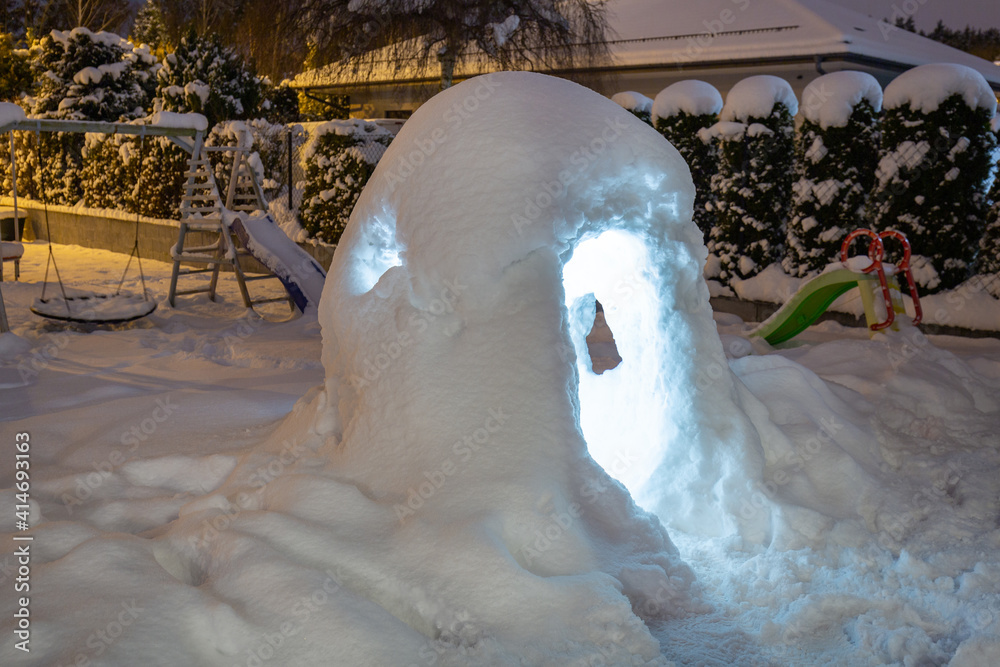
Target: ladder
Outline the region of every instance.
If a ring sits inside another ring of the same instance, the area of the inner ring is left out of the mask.
[[[230,228],[224,216],[224,211],[249,212],[266,209],[264,197],[247,158],[249,149],[245,148],[242,136],[235,146],[205,147],[200,134],[195,140],[189,161],[180,210],[181,217],[177,244],[171,249],[173,264],[168,299],[170,305],[175,306],[177,296],[204,293],[208,294],[210,300],[215,301],[220,270],[224,266],[230,267],[236,279],[244,305],[251,309],[256,305],[287,300],[294,307],[290,296],[258,299],[252,299],[247,286],[247,282],[278,278],[271,273],[247,276],[239,259],[250,254]],[[224,207],[208,155],[210,151],[233,152],[234,160]],[[181,290],[177,288],[179,277],[211,272],[209,286]],[[188,232],[201,232],[218,235],[215,240],[205,245],[186,246]],[[182,268],[182,264],[206,265],[203,268]]]

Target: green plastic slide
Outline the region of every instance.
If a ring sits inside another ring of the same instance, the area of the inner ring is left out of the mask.
[[[779,344],[796,336],[816,321],[838,297],[853,288],[860,287],[860,283],[878,279],[872,275],[856,273],[847,269],[837,269],[820,275],[802,285],[793,297],[775,313],[750,334],[762,337],[771,345]]]

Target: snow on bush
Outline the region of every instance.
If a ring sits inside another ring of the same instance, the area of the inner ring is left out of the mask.
[[[720,124],[702,133],[704,138],[719,141],[719,172],[712,177],[712,194],[716,202],[717,225],[712,231],[709,250],[720,259],[719,278],[724,282],[752,277],[782,256],[791,195],[794,143],[793,117],[798,107],[794,92],[785,80],[769,75],[758,75],[741,80],[730,90],[720,116]]]
[[[881,150],[869,211],[874,226],[879,229],[895,228],[907,235],[913,248],[912,266],[919,287],[930,292],[955,287],[969,277],[983,231],[988,208],[985,191],[996,140],[989,127],[996,108],[996,98],[982,75],[968,67],[951,64],[935,64],[917,67],[897,77],[886,88]]]
[[[167,55],[158,76],[157,96],[154,102],[154,110],[197,112],[206,116],[211,127],[221,121],[257,117],[263,93],[263,81],[254,74],[238,53],[224,46],[216,35],[200,37],[191,32],[182,39],[175,52]]]
[[[980,244],[976,267],[976,274],[981,275],[997,275],[1000,282],[1000,148],[994,153],[993,164],[994,168],[992,184],[989,193],[989,198],[991,205]],[[1000,135],[1000,113],[992,119],[991,126],[995,136]],[[1000,284],[996,284],[993,292],[1000,299]]]
[[[93,32],[85,28],[76,28],[70,31],[53,31],[31,49],[31,67],[35,83],[31,95],[23,100],[31,117],[113,122],[142,116],[149,100],[147,87],[159,65],[146,47],[135,47],[117,35],[105,32]],[[84,138],[82,134],[59,133],[42,133],[39,146],[35,136],[28,133],[18,133],[15,139],[19,173],[19,194],[59,204],[74,205],[82,198],[81,171],[83,164]]]
[[[302,225],[312,237],[333,244],[338,243],[360,194],[393,137],[392,133],[376,124],[361,120],[352,119],[328,121],[317,126],[305,151],[306,179],[300,216]]]
[[[180,219],[179,207],[188,166],[189,154],[165,137],[114,135],[92,133],[87,135],[81,175],[84,203],[89,207],[117,209],[160,219]]]
[[[687,80],[672,84],[657,95],[651,109],[651,123],[680,153],[689,167],[695,187],[694,220],[707,240],[716,222],[711,195],[711,180],[718,167],[718,151],[715,143],[703,140],[701,131],[715,124],[723,105],[722,97],[713,85],[697,80]]]
[[[229,121],[217,124],[206,138],[206,146],[237,146],[242,130],[246,149],[250,149],[249,163],[267,201],[271,201],[278,197],[287,196],[288,178],[288,155],[287,132],[292,131],[292,155],[306,141],[306,134],[300,126],[293,126],[290,131],[285,125],[272,123],[265,119],[259,118],[246,121]],[[226,193],[235,155],[230,152],[212,152],[211,156],[215,177],[221,193]]]
[[[298,91],[290,87],[287,80],[276,86],[269,83],[265,80],[265,84],[261,106],[261,114],[271,123],[285,125],[300,122],[299,97]]]
[[[795,162],[797,179],[793,185],[791,214],[786,235],[786,253],[782,266],[788,274],[799,277],[819,272],[837,257],[843,238],[852,230],[864,226],[864,207],[874,181],[875,162],[872,158],[873,147],[878,145],[878,121],[882,100],[882,89],[872,75],[860,72],[843,71],[820,76],[803,90],[802,110],[803,120],[796,136]]]
[[[618,104],[646,123],[651,123],[651,112],[653,100],[646,96],[634,91],[626,91],[615,93],[611,98],[612,101]]]
[[[977,274],[986,276],[993,275],[1000,275],[1000,198],[993,203],[989,211],[983,235],[980,243],[977,267]],[[1000,298],[1000,288],[994,294]]]

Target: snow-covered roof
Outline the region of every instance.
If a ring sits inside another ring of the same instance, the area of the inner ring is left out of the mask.
[[[608,11],[614,69],[694,69],[700,66],[730,65],[734,67],[786,62],[792,60],[833,59],[898,71],[914,66],[932,63],[958,63],[979,71],[995,90],[1000,90],[1000,66],[885,22],[882,17],[874,17],[821,0],[699,0],[695,2],[656,0],[609,0]],[[318,87],[352,83],[340,73],[344,70],[336,64],[300,74],[292,83],[297,87]],[[423,72],[406,65],[402,69],[374,77],[366,83],[435,80],[438,74],[435,67]],[[456,74],[461,77],[479,74],[480,63],[461,63]]]
[[[979,71],[995,89],[1000,89],[1000,67],[980,58],[891,25],[880,17],[874,17],[821,0],[700,0],[690,3],[659,0],[612,0],[609,4],[610,23],[615,31],[613,51],[617,65],[627,67],[668,66],[681,68],[699,63],[746,63],[758,60],[778,60],[796,57],[857,57],[908,66],[942,62],[962,64]]]

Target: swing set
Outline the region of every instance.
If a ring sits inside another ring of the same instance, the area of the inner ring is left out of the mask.
[[[149,315],[156,309],[156,302],[147,291],[139,246],[139,222],[138,205],[135,220],[133,241],[129,257],[116,289],[105,292],[84,290],[67,286],[62,279],[53,246],[46,184],[43,175],[37,178],[40,190],[46,236],[49,240],[42,294],[31,306],[31,312],[48,319],[73,323],[110,325],[130,322]],[[140,137],[139,160],[143,159],[146,136],[165,136],[187,150],[193,147],[183,137],[193,137],[200,132],[192,128],[86,121],[70,121],[47,119],[25,119],[0,127],[0,131],[9,133],[12,189],[15,220],[18,216],[17,167],[13,130],[33,132],[39,167],[46,159],[41,132],[95,133],[135,135]],[[134,259],[137,266],[142,291],[138,294],[123,289]],[[54,274],[58,293],[50,294],[49,272]],[[142,169],[134,190],[138,198],[142,187]],[[4,331],[7,322],[2,322]]]
[[[266,208],[261,190],[248,163],[248,146],[241,135],[236,147],[204,147],[204,126],[171,126],[168,118],[166,123],[142,124],[42,119],[22,119],[0,127],[0,133],[9,132],[15,221],[18,215],[17,174],[13,130],[34,132],[39,164],[45,159],[41,138],[41,132],[63,132],[137,135],[140,139],[139,159],[142,163],[146,137],[163,136],[190,154],[184,195],[182,199],[180,234],[177,245],[171,250],[174,261],[168,301],[173,306],[177,295],[205,292],[214,300],[219,271],[224,264],[230,266],[236,276],[244,303],[249,308],[272,301],[287,301],[293,313],[296,303],[291,296],[252,300],[245,282],[255,279],[281,277],[276,275],[245,276],[239,262],[240,257],[250,253],[244,248],[236,247],[240,240],[223,220],[222,210],[251,211]],[[106,292],[90,291],[67,287],[61,277],[53,248],[44,178],[39,178],[46,234],[49,241],[45,275],[41,296],[31,305],[31,311],[41,317],[64,322],[99,325],[123,324],[148,316],[158,307],[147,289],[139,246],[139,206],[136,207],[133,241],[128,261],[115,290]],[[235,157],[225,203],[220,196],[206,151],[231,151]],[[210,288],[178,291],[177,282],[180,276],[204,271],[212,272]],[[218,238],[214,244],[195,248],[185,247],[185,235],[189,230],[218,233]],[[134,259],[142,292],[136,293],[123,289]],[[181,270],[181,262],[208,264],[210,268],[198,270]],[[0,292],[0,332],[8,330]],[[58,292],[50,295],[49,270],[54,274]],[[141,167],[135,188],[137,198],[142,192],[143,176]]]

